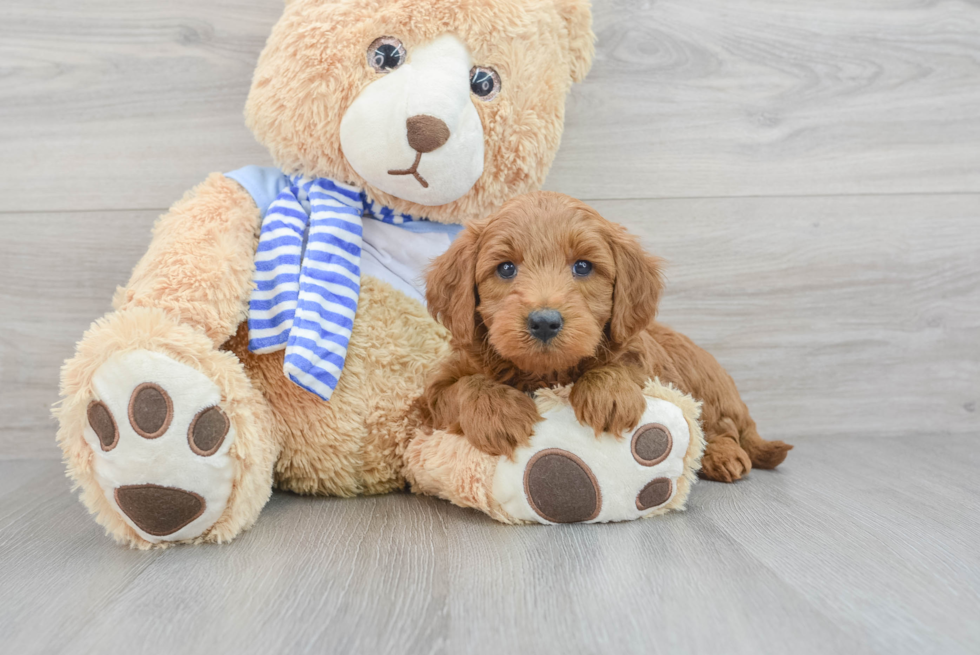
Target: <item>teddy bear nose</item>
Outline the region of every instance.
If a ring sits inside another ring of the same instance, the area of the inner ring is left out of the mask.
[[[434,151],[446,143],[450,137],[449,127],[441,119],[427,115],[417,115],[407,118],[407,136],[409,145],[419,153],[426,153]]]
[[[533,310],[528,317],[528,329],[532,336],[544,343],[548,343],[559,333],[563,325],[563,319],[561,313],[556,310],[551,309]]]

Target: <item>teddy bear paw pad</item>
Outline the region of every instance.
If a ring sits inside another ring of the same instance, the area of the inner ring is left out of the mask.
[[[684,460],[691,438],[689,427],[681,409],[672,403],[656,398],[648,398],[648,406],[639,425],[630,433],[622,435],[601,434],[597,439],[592,429],[578,424],[571,406],[563,406],[543,413],[544,421],[538,423],[530,444],[516,451],[513,459],[501,458],[498,462],[493,481],[493,496],[506,513],[515,519],[543,523],[602,522],[631,520],[653,514],[670,502],[677,494],[677,482],[684,474]]]
[[[572,453],[556,448],[539,451],[530,460],[524,470],[524,480],[525,494],[529,503],[538,515],[554,523],[584,522],[594,519],[601,511],[601,492],[595,477],[587,465]]]
[[[137,533],[149,542],[186,540],[200,536],[217,521],[224,511],[231,493],[235,469],[229,451],[235,439],[235,427],[221,406],[222,395],[218,386],[201,372],[157,352],[137,350],[114,355],[95,372],[92,382],[96,397],[88,406],[84,437],[92,450],[95,476],[108,502]]]

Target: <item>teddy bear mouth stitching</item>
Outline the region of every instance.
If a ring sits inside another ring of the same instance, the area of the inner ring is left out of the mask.
[[[417,169],[423,153],[417,150],[415,159],[411,167],[407,169],[393,170],[389,170],[388,174],[393,176],[402,175],[412,175],[420,184],[424,188],[428,188],[429,184],[419,173]]]
[[[406,134],[409,145],[416,151],[416,156],[412,165],[406,169],[396,169],[387,171],[389,175],[413,175],[423,188],[428,188],[428,183],[418,172],[418,166],[423,154],[434,151],[446,143],[450,137],[450,130],[444,121],[434,116],[421,114],[410,117],[406,120]]]

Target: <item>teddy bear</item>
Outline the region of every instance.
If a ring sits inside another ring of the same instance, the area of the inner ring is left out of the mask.
[[[481,510],[501,521],[561,522],[554,511],[512,500],[526,473],[469,449],[458,436],[426,430],[414,408],[428,370],[447,352],[449,335],[424,309],[424,269],[467,223],[486,216],[509,198],[540,187],[561,142],[566,94],[591,66],[594,42],[588,0],[289,0],[259,59],[245,108],[247,126],[272,155],[277,168],[251,166],[207,177],[157,221],[148,250],[113,299],[113,311],[93,323],[62,370],[58,441],[84,504],[115,540],[140,549],[183,543],[227,542],[254,523],[274,487],[301,494],[349,496],[386,493],[406,486]],[[696,403],[656,384],[648,390],[656,422],[675,425],[670,489],[656,510],[682,505],[700,453]],[[559,390],[538,400],[559,426],[566,404]]]

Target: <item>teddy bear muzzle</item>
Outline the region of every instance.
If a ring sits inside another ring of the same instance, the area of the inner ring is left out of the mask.
[[[483,173],[484,159],[484,134],[482,122],[474,104],[471,82],[472,56],[466,44],[453,34],[443,34],[428,42],[409,46],[405,63],[379,75],[364,88],[346,110],[340,124],[340,140],[344,156],[353,169],[371,187],[401,199],[427,206],[437,206],[452,202],[467,194]]]

